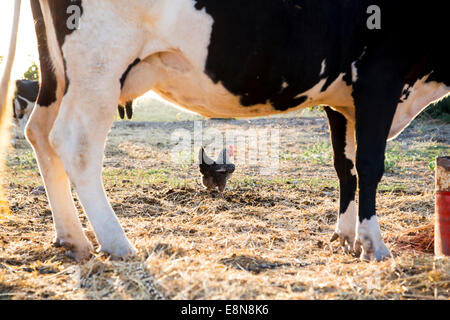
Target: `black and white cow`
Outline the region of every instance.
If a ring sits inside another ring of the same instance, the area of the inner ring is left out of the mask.
[[[208,117],[248,117],[274,114],[320,104],[326,105],[334,151],[335,166],[340,182],[340,208],[335,237],[350,251],[361,252],[361,258],[380,260],[391,255],[383,241],[375,210],[376,188],[383,174],[386,140],[397,136],[419,112],[432,102],[449,93],[450,77],[448,54],[441,44],[447,37],[447,13],[442,2],[417,5],[411,1],[373,0],[176,0],[31,0],[39,46],[42,80],[38,101],[27,127],[27,136],[35,151],[52,210],[56,231],[56,243],[67,247],[75,259],[88,258],[92,247],[82,230],[72,198],[69,181],[73,184],[103,250],[119,257],[135,252],[111,208],[103,187],[101,174],[105,139],[112,125],[117,102],[123,104],[152,89],[168,100]],[[79,28],[73,27],[79,14]],[[355,194],[357,187],[359,191],[357,202]]]
[[[15,123],[17,127],[16,138],[23,138],[23,134],[25,131],[25,127],[27,122],[36,102],[39,90],[39,82],[34,80],[16,80],[15,85],[15,92],[13,102],[13,115]]]

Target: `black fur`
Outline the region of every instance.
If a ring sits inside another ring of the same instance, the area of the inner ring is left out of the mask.
[[[230,0],[196,0],[196,8],[210,14],[214,21],[205,72],[214,82],[223,84],[227,90],[240,97],[241,105],[250,106],[269,101],[276,110],[285,110],[297,106],[308,97],[296,97],[313,87],[322,79],[327,79],[322,92],[342,73],[347,85],[352,85],[356,116],[356,140],[357,146],[356,163],[359,191],[359,220],[370,219],[375,213],[375,199],[376,189],[384,171],[384,155],[386,142],[398,102],[407,97],[410,92],[402,90],[405,85],[412,85],[420,78],[429,75],[426,81],[436,81],[450,86],[450,66],[448,56],[442,45],[447,29],[444,3],[418,4],[409,1],[371,0],[338,1],[334,0],[266,0],[252,1]],[[354,197],[356,180],[348,174],[350,163],[342,157],[345,140],[345,119],[328,109],[335,156],[335,164],[341,187],[341,213]],[[366,9],[371,5],[378,5],[381,10],[381,29],[370,30],[366,24],[369,15]],[[352,79],[352,66],[354,62],[358,72],[356,80]],[[321,62],[326,60],[326,71],[321,75]]]
[[[28,107],[28,102],[23,99],[26,99],[31,102],[36,102],[39,90],[39,82],[32,80],[16,80],[16,87],[15,94],[13,100],[17,100],[22,110],[19,114],[16,111],[15,105],[13,102],[13,110],[14,118],[20,119],[24,117],[23,111]]]
[[[61,49],[65,41],[65,38],[77,29],[68,29],[67,22],[70,16],[70,15],[67,11],[68,7],[73,5],[78,6],[81,10],[81,16],[83,13],[82,0],[49,0],[49,6],[52,16],[52,18],[59,46]],[[66,60],[62,54],[64,64],[65,82],[65,93],[67,93],[70,81],[67,75],[66,69]]]
[[[47,107],[56,101],[56,97],[57,83],[56,78],[51,61],[46,33],[46,29],[40,5],[38,0],[30,0],[34,21],[35,19],[35,29],[37,37],[40,60],[40,66],[42,82],[41,91],[39,95],[37,103],[42,107]],[[49,0],[48,3],[51,13],[58,43],[60,48],[63,46],[66,36],[75,31],[68,28],[67,25],[67,21],[70,15],[67,12],[67,8],[72,5],[77,5],[81,10],[81,14],[83,13],[81,0]],[[65,88],[65,92],[67,92],[70,82],[67,76],[67,72],[65,72],[66,81]],[[63,56],[64,63],[64,67],[66,70],[66,62]]]
[[[138,64],[141,60],[138,58],[137,58],[129,65],[123,74],[120,79],[121,89],[123,88],[125,82],[128,75],[132,68]]]
[[[56,94],[57,82],[51,61],[48,45],[44,20],[40,5],[39,0],[30,0],[32,12],[35,23],[35,29],[37,38],[40,61],[40,77],[43,84],[40,89],[40,90],[37,102],[41,107],[48,107],[56,101]]]
[[[210,0],[196,0],[198,10],[205,8],[207,13],[213,16],[214,22],[206,67],[206,72],[214,82],[221,82],[230,92],[240,96],[242,105],[249,106],[270,101],[276,110],[285,110],[298,106],[309,97],[295,97],[311,88],[324,78],[328,78],[322,90],[326,89],[341,73],[349,73],[352,61],[356,60],[363,50],[363,42],[353,41],[361,32],[361,28],[353,28],[366,17],[364,5],[354,0],[349,7],[338,1],[311,0],[313,1],[273,0],[245,1],[237,0],[218,1]],[[325,58],[327,66],[325,73],[320,76],[321,68]],[[283,89],[283,83],[288,83],[287,87]]]
[[[34,80],[17,80],[16,83],[16,95],[24,98],[32,102],[35,102],[37,98],[39,90],[39,82]]]
[[[354,166],[353,162],[345,156],[347,122],[344,116],[328,107],[324,107],[329,123],[331,139],[334,153],[334,166],[340,182],[340,192],[339,213],[342,214],[346,211],[351,201],[355,201],[355,194],[357,186],[357,177],[350,172]]]

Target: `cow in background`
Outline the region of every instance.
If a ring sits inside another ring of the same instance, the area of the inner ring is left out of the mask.
[[[24,131],[25,133],[25,127],[32,112],[38,96],[39,90],[39,81],[23,79],[24,80],[16,80],[15,91],[13,101],[13,114],[14,122],[18,130],[16,130],[16,138],[25,138]],[[125,119],[125,114],[130,121],[133,115],[133,111],[132,107],[133,101],[128,101],[125,106],[119,105],[118,108],[119,115],[121,119]]]
[[[16,80],[15,85],[15,91],[13,101],[13,116],[15,125],[17,129],[15,135],[16,139],[24,138],[25,127],[32,112],[37,99],[38,94],[39,90],[39,82],[34,80]]]

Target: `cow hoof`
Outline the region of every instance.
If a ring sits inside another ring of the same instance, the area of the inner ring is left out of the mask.
[[[343,213],[339,214],[335,232],[331,240],[333,241],[339,239],[341,245],[345,252],[346,253],[353,253],[354,251],[355,234],[356,226],[357,214],[357,210],[355,201],[351,201],[348,206],[347,210]]]
[[[368,237],[363,237],[355,241],[355,247],[361,252],[360,259],[366,261],[380,261],[385,260],[392,257],[390,250],[386,246],[383,241],[375,243]]]
[[[383,242],[378,243],[375,247],[371,239],[366,239],[361,240],[357,240],[355,245],[361,248],[361,254],[360,259],[366,261],[382,261],[387,259],[392,258],[392,254]]]
[[[335,231],[330,241],[331,242],[335,242],[333,241],[339,240],[340,244],[343,249],[345,253],[354,253],[354,234],[347,234],[337,231]]]
[[[361,259],[370,261],[374,260],[379,261],[392,257],[391,253],[384,243],[382,239],[378,221],[376,216],[373,216],[369,219],[365,219],[357,225],[357,237],[355,243],[355,247],[360,248],[361,252]]]
[[[99,250],[102,252],[106,253],[114,257],[124,258],[128,256],[132,256],[137,255],[137,250],[129,243],[125,244],[127,245],[115,246],[109,246],[109,247],[102,245]]]
[[[70,241],[59,239],[61,238],[56,238],[52,244],[56,247],[62,247],[66,249],[66,255],[71,258],[78,262],[80,262],[89,259],[93,250],[93,248],[92,244],[88,241],[87,241],[81,245],[77,245]]]

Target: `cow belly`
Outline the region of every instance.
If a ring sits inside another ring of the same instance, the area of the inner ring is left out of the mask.
[[[257,104],[245,107],[241,103],[241,97],[230,92],[220,83],[215,83],[201,70],[197,68],[180,52],[164,52],[147,58],[139,65],[146,65],[144,73],[157,75],[155,81],[147,81],[148,85],[152,85],[151,89],[163,98],[189,110],[200,114],[206,117],[220,117],[224,118],[239,117],[249,117],[262,116],[292,111],[321,104],[325,104],[335,106],[352,107],[351,87],[345,84],[341,75],[325,91],[321,91],[327,79],[323,79],[308,90],[298,95],[307,97],[305,101],[297,106],[284,111],[276,110],[268,100],[265,104]],[[129,92],[133,90],[127,88],[144,83],[143,76],[131,72],[124,89]],[[136,70],[144,69],[138,65]],[[135,97],[128,95],[128,99]]]
[[[225,118],[236,117],[248,117],[263,116],[283,113],[323,104],[337,106],[352,106],[352,98],[341,96],[342,90],[337,90],[337,88],[343,88],[341,84],[337,84],[335,88],[331,87],[325,92],[319,92],[322,86],[324,81],[320,82],[302,95],[307,97],[306,101],[293,108],[284,111],[276,110],[269,101],[265,104],[258,104],[250,106],[244,106],[240,103],[242,97],[234,95],[224,88],[222,84],[215,84],[205,75],[198,74],[194,76],[190,74],[173,78],[171,78],[164,83],[160,83],[154,87],[154,91],[165,99],[170,101],[187,109],[207,117],[221,117]]]
[[[239,97],[232,94],[228,91],[220,84],[215,84],[210,81],[204,76],[191,77],[189,74],[185,76],[171,79],[154,87],[154,91],[163,98],[180,106],[190,111],[198,113],[206,117],[228,118],[237,117],[247,117],[267,115],[277,113],[272,107],[271,103],[263,104],[259,104],[245,107],[241,105]]]
[[[388,139],[392,139],[399,135],[419,113],[431,103],[443,97],[449,93],[450,88],[440,83],[434,82],[426,82],[428,75],[419,80],[411,87],[405,85],[401,101],[397,106],[396,112],[393,121]]]

